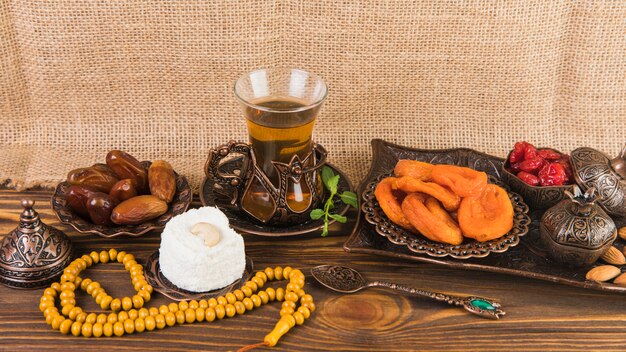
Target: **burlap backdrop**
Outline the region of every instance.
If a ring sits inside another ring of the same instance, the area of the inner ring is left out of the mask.
[[[380,0],[344,1],[271,0],[247,1],[212,0],[152,1],[128,0],[95,1],[77,0],[23,1],[0,0],[0,178],[19,188],[55,184],[70,169],[102,161],[108,149],[121,148],[143,159],[167,159],[198,187],[208,149],[233,139],[246,140],[246,130],[232,93],[232,82],[245,71],[266,66],[296,66],[320,74],[330,85],[330,94],[315,128],[315,138],[331,152],[330,160],[346,171],[355,183],[367,172],[371,155],[369,140],[379,137],[408,146],[431,148],[464,146],[503,156],[517,139],[566,150],[586,144],[614,155],[626,139],[626,6],[624,1],[531,0],[527,1]]]

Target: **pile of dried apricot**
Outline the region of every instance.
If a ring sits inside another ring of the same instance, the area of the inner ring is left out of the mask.
[[[456,245],[461,244],[465,236],[482,242],[501,237],[510,231],[513,226],[513,207],[506,191],[497,185],[488,184],[487,174],[469,168],[450,165],[438,165],[412,160],[399,160],[394,170],[395,177],[388,177],[380,181],[375,190],[375,196],[384,212],[391,221],[409,231],[418,232],[429,239],[434,241]]]

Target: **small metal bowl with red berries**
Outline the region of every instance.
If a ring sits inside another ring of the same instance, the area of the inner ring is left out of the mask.
[[[502,170],[502,178],[513,190],[521,195],[532,210],[547,209],[551,207],[567,197],[564,191],[568,190],[572,193],[575,182],[572,172],[569,155],[550,148],[538,148],[527,142],[522,141],[515,144],[514,148],[508,155]]]

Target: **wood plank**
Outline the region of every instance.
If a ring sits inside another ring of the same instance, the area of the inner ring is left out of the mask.
[[[302,269],[307,275],[306,291],[315,297],[317,310],[305,324],[291,330],[274,350],[379,350],[505,350],[534,351],[557,350],[624,350],[626,345],[626,301],[624,295],[592,291],[533,280],[488,273],[452,270],[438,266],[364,255],[348,254],[341,249],[350,225],[334,228],[329,237],[323,239],[317,235],[279,239],[245,236],[247,254],[252,258],[257,269],[268,266],[287,265]],[[196,350],[232,350],[261,341],[277,322],[280,305],[275,303],[235,318],[180,326],[118,338],[79,338],[63,336],[46,325],[37,307],[41,290],[30,291],[14,290],[1,286],[0,291],[0,350],[61,350],[78,347],[88,350],[107,348],[132,351],[146,349],[179,351]],[[349,265],[361,271],[368,279],[392,281],[411,286],[455,294],[473,294],[500,299],[508,315],[498,321],[481,319],[458,309],[423,299],[400,295],[381,289],[371,289],[350,295],[342,295],[328,290],[313,282],[307,271],[312,266],[329,263]],[[0,234],[4,235],[16,226],[20,211],[19,199],[29,196],[36,200],[36,208],[46,223],[63,230],[70,236],[79,253],[112,248],[129,251],[142,260],[159,247],[159,233],[153,233],[134,239],[107,239],[78,233],[59,223],[49,206],[50,191],[42,190],[26,192],[3,190],[0,194]],[[128,275],[120,264],[106,264],[88,270],[83,276],[98,280],[114,297],[133,293]],[[79,304],[87,310],[99,312],[94,302],[81,294]],[[147,306],[167,304],[169,300],[157,294]]]

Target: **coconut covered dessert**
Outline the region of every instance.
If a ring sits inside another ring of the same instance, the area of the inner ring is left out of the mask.
[[[243,238],[229,226],[229,222],[225,214],[215,207],[203,207],[198,209],[192,209],[180,215],[173,217],[166,225],[162,233],[159,254],[160,270],[166,278],[179,288],[194,292],[204,292],[222,288],[241,278],[245,268],[245,250]]]

